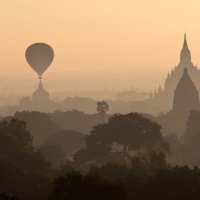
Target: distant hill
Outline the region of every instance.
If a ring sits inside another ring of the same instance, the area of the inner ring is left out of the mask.
[[[16,118],[24,121],[27,123],[27,127],[31,135],[33,136],[34,140],[34,145],[37,146],[41,145],[47,138],[59,131],[62,130],[56,123],[52,121],[49,115],[45,113],[36,112],[36,111],[31,112],[27,111],[23,111],[25,112],[19,112],[15,113],[14,118]]]
[[[96,112],[96,103],[98,102],[90,98],[74,97],[69,97],[59,102],[55,102],[49,99],[47,101],[47,99],[41,103],[36,102],[32,101],[30,97],[26,97],[22,99],[21,100],[19,104],[19,105],[14,106],[10,106],[0,107],[0,116],[3,117],[10,115],[14,115],[15,112],[32,111],[36,111],[40,112],[51,113],[57,110],[60,110],[64,112],[68,111],[77,110],[90,114],[95,114]],[[158,106],[152,106],[143,101],[133,102],[135,101],[119,100],[105,100],[109,103],[110,109],[109,113],[113,114],[116,113],[120,113],[124,114],[132,112],[143,112],[155,115],[158,114],[164,111]]]
[[[69,156],[70,156],[77,151],[85,146],[85,142],[84,139],[85,135],[82,133],[74,131],[67,131],[63,130],[65,131],[60,131],[54,134],[45,140],[42,146],[50,146],[57,145],[61,146],[63,150],[64,150],[68,157]]]
[[[85,134],[89,134],[89,131],[90,133],[92,127],[98,124],[102,123],[102,121],[101,117],[97,114],[87,114],[83,112],[75,110],[71,111],[64,112],[60,111],[56,111],[53,113],[49,114],[50,117],[52,121],[58,125],[60,127],[65,130],[72,130],[84,133]]]
[[[103,122],[102,121],[101,117],[97,114],[86,114],[82,112],[78,111],[70,111],[66,112],[58,111],[58,110],[52,113],[43,113],[35,111],[29,111],[17,112],[12,116],[15,118],[25,121],[27,124],[27,128],[32,136],[33,136],[34,142],[33,142],[35,146],[39,146],[45,143],[46,142],[47,143],[50,141],[48,139],[60,133],[64,138],[66,133],[69,138],[71,133],[72,134],[76,135],[76,137],[82,137],[83,134],[89,134],[93,126],[94,126]]]

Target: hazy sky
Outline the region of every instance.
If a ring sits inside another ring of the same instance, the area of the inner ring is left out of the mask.
[[[53,64],[44,75],[44,83],[46,88],[50,91],[78,90],[83,89],[108,88],[129,88],[133,86],[140,88],[153,88],[163,83],[167,72],[179,62],[179,53],[182,46],[184,32],[187,32],[188,40],[191,51],[194,64],[200,65],[200,0],[4,0],[0,0],[0,22],[1,26],[0,37],[1,44],[0,49],[1,54],[0,61],[1,74],[0,77],[0,93],[10,94],[19,93],[23,91],[31,93],[37,86],[37,76],[27,64],[24,57],[24,53],[28,45],[37,42],[45,42],[49,44],[54,48],[55,54],[55,59]]]

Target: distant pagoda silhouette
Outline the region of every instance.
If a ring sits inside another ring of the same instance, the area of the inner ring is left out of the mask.
[[[183,71],[182,75],[174,92],[173,101],[173,106],[171,110],[167,113],[165,115],[161,116],[162,120],[160,121],[165,121],[165,122],[169,120],[171,125],[173,123],[172,133],[176,133],[180,138],[181,140],[184,138],[181,138],[186,128],[186,122],[190,113],[191,110],[199,110],[200,108],[199,93],[196,87],[194,82],[192,81],[188,68],[184,68]],[[165,126],[165,123],[161,124]]]
[[[191,110],[195,109],[199,109],[200,105],[199,98],[199,93],[195,86],[194,82],[191,79],[188,72],[187,68],[185,68],[182,76],[180,80],[174,93],[173,103],[173,107],[172,111],[183,113],[181,112],[188,112]]]
[[[196,66],[194,66],[191,60],[191,55],[190,51],[188,47],[187,41],[186,34],[184,36],[184,40],[183,47],[180,54],[180,61],[177,67],[174,68],[168,75],[165,81],[165,85],[164,90],[168,94],[173,96],[173,93],[176,88],[179,81],[183,73],[183,71],[186,67],[187,68],[190,75],[195,84],[196,85],[198,86],[200,82],[200,73]],[[200,89],[199,87],[198,89]]]
[[[49,94],[44,88],[42,82],[42,80],[40,80],[37,88],[33,93],[32,97],[25,97],[20,100],[19,109],[19,110],[23,111],[26,110],[33,111],[48,112],[52,112],[57,109],[57,106],[55,102],[50,99],[50,95]]]
[[[42,84],[42,82],[40,78],[39,84],[37,90],[33,93],[32,100],[35,102],[41,103],[45,102],[44,103],[50,100],[49,95],[49,94],[44,88]]]
[[[200,91],[200,70],[198,70],[196,66],[192,63],[191,53],[188,46],[186,34],[184,36],[184,40],[182,49],[180,53],[180,61],[178,65],[172,69],[170,73],[168,73],[163,89],[160,85],[153,93],[152,92],[149,99],[145,101],[147,104],[151,105],[155,105],[163,109],[163,111],[168,111],[172,108],[173,104],[174,91],[175,91],[184,71],[185,67],[186,68],[194,84],[197,88],[198,91]]]

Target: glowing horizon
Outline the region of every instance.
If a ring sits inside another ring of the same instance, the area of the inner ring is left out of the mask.
[[[47,88],[52,91],[77,90],[107,88],[129,88],[133,86],[140,88],[150,89],[162,85],[167,74],[179,61],[179,54],[182,47],[184,33],[186,32],[189,46],[192,56],[192,60],[195,65],[200,63],[200,29],[198,26],[200,15],[198,8],[200,7],[200,2],[196,0],[170,0],[166,1],[152,0],[153,1],[145,0],[141,1],[131,0],[124,1],[120,0],[64,0],[56,1],[50,0],[36,1],[30,0],[25,2],[14,0],[12,2],[4,1],[0,3],[1,41],[1,52],[0,67],[1,65],[0,95],[4,91],[10,94],[19,91],[31,92],[37,85],[37,77],[26,62],[24,55],[25,50],[31,43],[40,42],[44,42],[49,44],[54,48],[55,54],[55,59],[52,65],[44,76],[44,81]]]

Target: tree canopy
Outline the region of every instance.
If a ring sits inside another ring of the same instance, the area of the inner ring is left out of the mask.
[[[69,173],[64,176],[60,177],[55,181],[55,185],[52,192],[51,200],[84,200],[82,199],[89,200],[112,200],[110,199],[119,200],[128,200],[122,185],[118,183],[113,183],[107,180],[103,180],[103,179],[96,175],[83,175],[78,172],[73,171]]]
[[[120,114],[116,114],[108,120],[107,124],[102,124],[95,126],[88,136],[86,136],[86,148],[79,151],[74,157],[75,161],[90,162],[97,161],[102,163],[113,160],[120,161],[131,160],[134,155],[140,151],[145,151],[149,149],[161,149],[165,151],[169,151],[168,144],[164,140],[161,133],[161,126],[154,122],[142,116],[137,113],[130,113],[125,115]]]
[[[6,192],[8,194],[14,195],[20,197],[20,199],[36,199],[40,196],[47,195],[50,188],[49,180],[48,175],[51,171],[50,164],[47,160],[45,160],[44,156],[33,147],[32,142],[32,138],[26,128],[26,124],[24,122],[17,119],[11,119],[9,120],[0,122],[0,175],[1,179],[0,184],[0,193]]]
[[[108,112],[110,108],[107,102],[105,101],[101,101],[97,102],[97,111],[100,115],[102,118],[104,122],[106,114]]]

